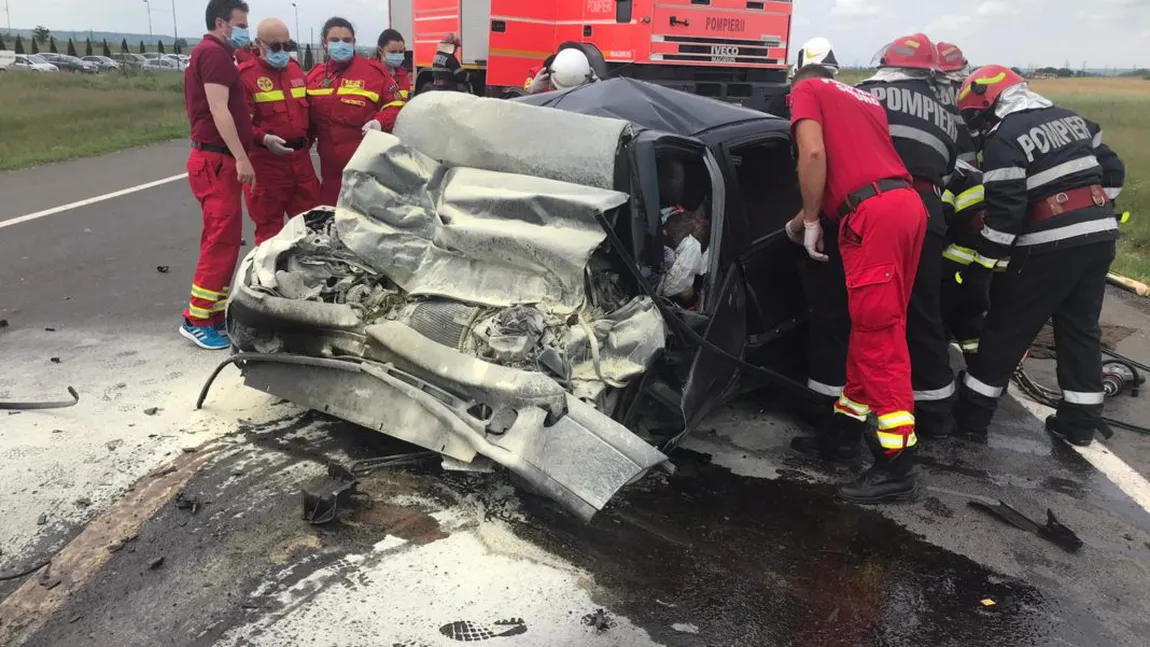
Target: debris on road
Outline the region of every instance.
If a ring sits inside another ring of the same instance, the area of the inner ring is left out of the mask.
[[[1047,510],[1047,525],[1041,525],[1023,514],[1003,501],[999,501],[998,505],[991,505],[981,501],[971,500],[968,505],[986,512],[1013,526],[1025,531],[1030,532],[1057,545],[1068,552],[1075,553],[1082,547],[1083,542],[1072,530],[1060,522],[1055,516],[1052,510]]]
[[[5,328],[9,327],[9,323],[7,319],[0,319],[0,328]]]
[[[190,496],[185,495],[182,491],[176,495],[175,504],[178,510],[189,510],[192,515],[196,515],[201,504],[198,497]]]
[[[60,401],[52,402],[0,402],[0,410],[20,411],[65,408],[75,406],[79,401],[79,396],[77,392],[73,387],[69,386],[67,389],[73,400],[69,402]]]
[[[161,409],[157,407],[151,407],[143,411],[144,414],[150,416],[154,416],[158,414]]]
[[[18,572],[2,574],[0,574],[0,581],[8,581],[27,576],[50,564],[50,560],[43,560],[33,566]]]
[[[148,566],[149,570],[156,570],[162,566],[165,560],[165,556],[161,556],[151,561]]]
[[[157,266],[155,270],[159,273],[168,273],[170,270],[170,266],[163,265],[161,266]]]
[[[991,607],[996,606],[997,603],[992,599],[987,598],[980,601],[984,607]]]
[[[56,328],[51,327],[47,327],[46,326],[45,331],[50,332],[56,332]]]
[[[339,508],[346,505],[354,494],[358,481],[350,469],[332,462],[328,467],[328,477],[316,477],[302,488],[303,519],[313,525],[325,524],[335,519]]]
[[[60,357],[51,357],[49,362],[56,364],[60,364],[62,360],[61,359]]]
[[[695,635],[699,634],[699,628],[695,625],[691,623],[674,623],[671,627],[675,632],[684,633]]]
[[[38,517],[36,523],[41,526],[46,525],[48,518],[46,513],[41,513]]]
[[[84,496],[76,499],[74,503],[79,507],[86,508],[92,506],[92,500],[88,497]]]
[[[602,609],[598,609],[593,613],[585,615],[582,619],[585,624],[593,628],[598,632],[604,632],[612,628],[616,624],[606,612]]]
[[[124,441],[121,439],[115,439],[105,443],[105,447],[110,451],[114,451],[122,445]]]

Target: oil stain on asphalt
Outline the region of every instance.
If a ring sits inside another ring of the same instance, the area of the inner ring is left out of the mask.
[[[517,532],[590,572],[612,599],[601,600],[665,644],[744,646],[997,645],[1100,644],[1102,629],[1090,613],[1051,599],[1027,584],[998,575],[970,560],[930,544],[872,510],[836,503],[830,486],[741,477],[708,463],[706,456],[680,451],[674,458],[679,468],[674,477],[654,478],[637,485],[587,526],[569,517],[544,500],[532,499],[528,506],[536,520],[517,526]],[[686,633],[673,627],[686,623],[698,630]]]

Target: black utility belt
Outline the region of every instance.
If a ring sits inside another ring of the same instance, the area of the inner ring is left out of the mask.
[[[192,141],[190,146],[194,149],[206,152],[226,155],[230,157],[233,156],[230,150],[225,146],[221,146],[210,144],[205,144],[200,142]]]
[[[844,218],[855,211],[864,201],[886,192],[906,188],[913,188],[912,183],[900,178],[889,178],[876,181],[849,194],[837,210],[840,218]]]

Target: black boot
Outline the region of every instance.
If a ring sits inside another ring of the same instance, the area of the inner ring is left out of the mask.
[[[839,498],[849,502],[860,504],[874,504],[914,500],[918,495],[918,483],[914,468],[915,463],[913,457],[915,447],[903,450],[893,458],[888,458],[880,452],[876,452],[876,463],[856,481],[841,487],[838,491]]]
[[[952,436],[954,432],[954,417],[950,406],[946,410],[934,411],[927,411],[916,409],[915,420],[916,433],[918,437],[933,440],[940,440]]]
[[[830,462],[849,464],[858,460],[862,453],[859,445],[867,428],[867,423],[842,415],[835,415],[812,436],[800,436],[792,439],[790,447],[796,452]]]
[[[1051,415],[1046,418],[1045,425],[1046,430],[1053,435],[1060,438],[1073,445],[1081,447],[1085,447],[1092,444],[1095,431],[1093,428],[1084,428],[1073,427],[1060,423],[1056,415]]]

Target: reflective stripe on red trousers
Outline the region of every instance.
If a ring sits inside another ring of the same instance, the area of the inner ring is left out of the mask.
[[[193,149],[187,163],[189,184],[202,209],[202,229],[199,260],[196,268],[189,303],[183,314],[193,325],[204,326],[222,322],[232,279],[238,260],[242,231],[242,190],[238,180],[235,160],[227,155]]]
[[[878,417],[878,442],[890,456],[914,445],[914,399],[911,381],[911,364],[906,338],[907,312],[927,225],[927,214],[920,196],[911,189],[899,189],[881,194],[864,202],[840,223],[839,242],[846,278],[851,325],[847,362],[847,386],[835,409],[838,413],[864,420],[871,412]]]
[[[289,218],[316,207],[320,202],[320,184],[308,149],[280,157],[265,150],[252,151],[251,157],[258,181],[254,189],[249,186],[243,186],[249,216],[255,225],[255,243],[258,245],[279,233],[284,226],[285,216]]]

